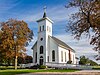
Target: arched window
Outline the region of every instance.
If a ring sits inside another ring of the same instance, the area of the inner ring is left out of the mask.
[[[43,32],[44,30],[44,24],[43,26]]]
[[[66,57],[66,51],[65,54],[65,63],[67,58]]]
[[[40,46],[40,54],[43,54],[43,46]]]
[[[52,54],[52,61],[55,61],[55,51],[53,49]]]
[[[35,58],[35,63],[37,63],[37,53],[36,51]]]
[[[41,33],[41,25],[39,30],[40,30]]]
[[[63,51],[61,51],[61,62],[63,62]]]

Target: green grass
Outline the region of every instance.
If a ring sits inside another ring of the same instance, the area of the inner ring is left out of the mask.
[[[64,70],[57,70],[53,69],[47,70],[38,70],[26,69],[20,69],[16,70],[0,70],[0,75],[13,75],[18,74],[29,73],[42,72],[74,72],[78,70],[68,70],[70,69]]]
[[[100,66],[93,66],[93,69],[96,70],[100,70]]]

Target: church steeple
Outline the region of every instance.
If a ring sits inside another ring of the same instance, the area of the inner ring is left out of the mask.
[[[43,18],[47,17],[46,12],[46,8],[48,7],[44,6],[43,10],[44,8],[44,11]]]
[[[44,7],[43,10],[44,8],[44,13],[42,18],[36,21],[38,22],[42,21],[47,20],[52,23],[53,23],[53,21],[47,17],[46,11],[47,7],[45,5]]]

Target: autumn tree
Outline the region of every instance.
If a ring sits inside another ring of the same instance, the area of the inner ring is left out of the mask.
[[[32,57],[32,56],[27,55],[25,58],[25,63],[32,63],[33,58]]]
[[[32,56],[26,55],[24,57],[20,56],[18,58],[18,64],[25,64],[32,63],[32,59],[33,60]]]
[[[79,11],[73,14],[72,15],[68,23],[67,27],[67,31],[73,32],[72,33],[75,37],[75,38],[79,40],[82,35],[84,34],[90,38],[91,39],[90,44],[95,46],[94,49],[94,50],[99,51],[100,49],[100,0],[71,0],[67,6],[66,4],[66,8],[75,8],[79,10]]]
[[[1,22],[0,25],[1,26],[0,29],[1,27],[0,34],[0,55],[4,56],[4,58],[8,59],[12,59],[14,57],[16,56],[14,55],[19,56],[24,55],[26,50],[25,45],[26,42],[32,39],[32,36],[31,38],[32,35],[31,36],[29,35],[33,33],[31,31],[28,27],[27,23],[26,22],[12,19],[10,19],[6,22]]]

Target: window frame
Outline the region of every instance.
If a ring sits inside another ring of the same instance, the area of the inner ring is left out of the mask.
[[[55,61],[55,50],[53,50],[52,53],[52,61]]]
[[[40,54],[43,54],[43,46],[40,46]]]

